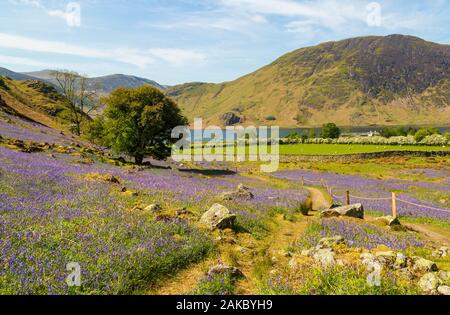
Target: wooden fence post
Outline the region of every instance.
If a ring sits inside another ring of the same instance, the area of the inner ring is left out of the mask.
[[[304,176],[302,176],[301,179],[301,185],[304,186],[305,185]]]
[[[397,211],[396,198],[396,194],[394,191],[392,194],[392,216],[395,218],[397,218]]]
[[[350,191],[346,191],[346,201],[347,205],[350,205]]]

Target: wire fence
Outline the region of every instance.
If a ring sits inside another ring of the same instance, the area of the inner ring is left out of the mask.
[[[421,208],[428,209],[441,212],[450,213],[450,208],[449,210],[412,202],[399,198],[397,198],[395,193],[392,193],[392,197],[377,197],[379,198],[372,197],[368,197],[353,195],[348,191],[346,191],[346,195],[336,195],[333,191],[333,189],[341,187],[332,186],[328,186],[328,182],[322,179],[318,181],[305,179],[303,176],[300,181],[304,187],[307,183],[315,185],[319,185],[325,188],[329,194],[333,199],[346,200],[347,204],[350,204],[350,200],[353,199],[372,201],[392,201],[392,207],[393,207],[392,211],[395,217],[397,211],[396,206],[397,202],[406,204]]]

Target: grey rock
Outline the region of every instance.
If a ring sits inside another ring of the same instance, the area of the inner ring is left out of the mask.
[[[377,262],[378,262],[382,265],[387,267],[390,268],[394,267],[395,264],[397,259],[397,254],[393,251],[388,251],[384,252],[378,252],[375,254],[375,258]]]
[[[239,278],[244,276],[243,274],[238,268],[230,266],[220,264],[211,268],[208,273],[210,275],[217,275],[230,274],[234,277]]]
[[[201,223],[207,226],[211,229],[216,229],[214,228],[222,229],[233,228],[236,220],[236,215],[231,213],[227,208],[222,205],[218,204],[214,204],[208,211],[204,213],[200,220]]]
[[[397,253],[396,258],[394,265],[395,268],[398,269],[402,269],[407,267],[407,258],[404,254],[400,253]]]
[[[450,248],[446,247],[441,247],[441,248],[435,251],[433,251],[432,256],[440,258],[443,258],[450,254]]]
[[[450,296],[450,286],[439,286],[437,290],[439,294],[448,296],[449,294]]]
[[[327,248],[318,250],[312,254],[312,257],[324,267],[328,267],[332,266],[336,263],[335,258],[335,253],[331,250],[333,249],[331,249]]]
[[[415,256],[415,257],[411,258],[413,259],[413,264],[412,268],[414,271],[421,272],[433,272],[438,271],[438,268],[436,264],[432,261],[425,259],[424,258]]]
[[[224,200],[226,200],[245,199],[253,199],[254,195],[251,193],[250,189],[242,184],[238,186],[236,191],[222,193],[221,197]]]
[[[152,204],[148,206],[143,210],[153,212],[158,212],[162,210],[162,209],[161,205],[157,204]]]
[[[445,282],[450,281],[450,271],[439,271],[439,273],[438,274],[440,279]]]
[[[364,209],[362,204],[352,204],[354,205],[345,206],[323,210],[321,213],[321,217],[326,218],[343,216],[356,218],[363,219],[364,217]]]
[[[221,116],[223,122],[225,126],[232,126],[236,124],[240,123],[243,121],[241,117],[232,112],[228,112]]]
[[[394,218],[393,216],[389,215],[388,216],[384,216],[376,218],[376,221],[388,226],[397,226],[401,225],[401,224],[398,218]]]
[[[437,273],[427,273],[419,280],[418,284],[422,291],[429,293],[431,293],[435,292],[438,287],[440,283],[440,281],[436,274]]]

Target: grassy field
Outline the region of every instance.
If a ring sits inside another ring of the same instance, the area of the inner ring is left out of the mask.
[[[339,155],[350,154],[369,153],[391,151],[450,151],[450,147],[434,146],[394,145],[367,145],[345,144],[285,144],[280,146],[280,154],[285,155]],[[195,154],[200,152],[200,148],[196,147],[194,150]],[[246,155],[250,151],[248,146],[246,149]],[[213,154],[216,152],[213,148]]]
[[[330,144],[289,144],[280,146],[280,153],[283,154],[315,155],[336,155],[349,154],[368,153],[390,151],[446,151],[450,150],[450,147],[432,146],[415,146],[407,145],[409,146],[393,145],[362,145]]]

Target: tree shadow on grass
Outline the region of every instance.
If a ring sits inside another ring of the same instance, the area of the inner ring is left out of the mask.
[[[228,176],[237,174],[235,171],[219,169],[179,169],[177,170],[184,173],[201,174],[199,175],[212,176]]]

